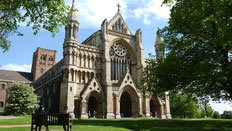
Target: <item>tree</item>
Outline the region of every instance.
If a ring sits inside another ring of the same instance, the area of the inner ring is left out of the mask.
[[[232,119],[232,111],[224,111],[222,115],[222,118],[227,119]]]
[[[204,117],[211,117],[212,119],[214,111],[207,100],[202,100],[204,101],[200,101],[199,103],[201,111],[201,116]]]
[[[37,96],[38,95],[34,94],[34,88],[28,85],[29,84],[21,83],[13,83],[8,89],[7,87],[7,91],[9,95],[9,97],[7,101],[8,102],[8,106],[6,107],[5,112],[7,114],[31,114],[33,111],[35,106],[39,106],[36,104],[38,103]]]
[[[168,26],[164,27],[162,30],[158,31],[164,40],[162,46],[166,53],[166,57],[155,62],[149,61],[153,67],[153,71],[149,72],[151,77],[149,81],[153,83],[147,88],[154,88],[152,90],[159,92],[163,92],[174,89],[186,94],[193,94],[200,97],[210,97],[214,100],[225,99],[232,99],[232,58],[231,54],[232,50],[232,36],[231,38],[232,30],[232,0],[175,0],[174,6],[172,7]],[[165,0],[164,4],[169,3],[174,0]]]
[[[32,26],[33,31],[34,29],[34,34],[38,34],[36,33],[42,28],[52,32],[53,37],[55,33],[59,31],[59,27],[65,24],[66,16],[68,12],[69,7],[65,5],[64,0],[1,0],[0,3],[0,47],[3,51],[4,52],[8,50],[10,45],[10,41],[6,40],[8,36],[16,33],[16,34],[20,36],[24,34],[18,31],[18,29],[20,25],[20,23],[24,22],[28,26]]]
[[[200,111],[199,106],[197,100],[196,100],[190,96],[183,94],[178,93],[172,94],[171,92],[170,99],[170,106],[171,114],[173,118],[199,118],[200,116]]]
[[[213,118],[217,118],[215,119],[221,118],[221,115],[218,113],[220,112],[214,111],[213,116]]]

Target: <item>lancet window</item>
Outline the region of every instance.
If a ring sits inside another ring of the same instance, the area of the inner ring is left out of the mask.
[[[111,64],[111,80],[118,80],[127,72],[128,68],[130,73],[131,73],[131,60],[129,52],[127,48],[120,43],[119,42],[115,44],[110,48],[110,50],[109,54],[110,52]]]
[[[121,32],[126,33],[127,33],[127,29],[125,25],[121,19],[119,18],[112,26],[112,30]]]

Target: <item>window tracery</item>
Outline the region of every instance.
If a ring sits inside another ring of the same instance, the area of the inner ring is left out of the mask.
[[[115,44],[110,48],[110,52],[109,52],[111,60],[111,80],[119,80],[127,71],[127,65],[130,73],[131,73],[131,60],[129,52],[127,48],[120,43],[119,42]]]

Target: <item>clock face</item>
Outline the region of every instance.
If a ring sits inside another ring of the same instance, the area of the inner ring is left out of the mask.
[[[113,45],[110,49],[110,55],[111,57],[115,56],[117,57],[128,58],[126,59],[130,58],[129,52],[128,52],[127,48],[122,45],[123,44],[117,43]]]

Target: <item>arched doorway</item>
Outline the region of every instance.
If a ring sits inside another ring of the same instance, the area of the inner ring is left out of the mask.
[[[120,103],[120,113],[122,117],[131,117],[132,115],[132,111],[131,106],[132,108],[131,98],[128,92],[124,91],[121,96]]]
[[[161,116],[161,111],[160,110],[161,106],[158,100],[158,99],[153,97],[150,101],[150,112],[151,112],[153,117],[157,117],[160,118]]]
[[[89,117],[94,117],[94,111],[95,113],[95,117],[103,117],[103,96],[99,93],[95,91],[92,91],[89,96],[88,99],[88,108],[87,112],[88,111],[87,113],[91,116]]]
[[[95,97],[93,96],[92,95],[89,99],[88,108],[89,113],[90,111],[90,117],[93,117],[94,116],[94,112],[96,112],[97,108],[97,101]]]

